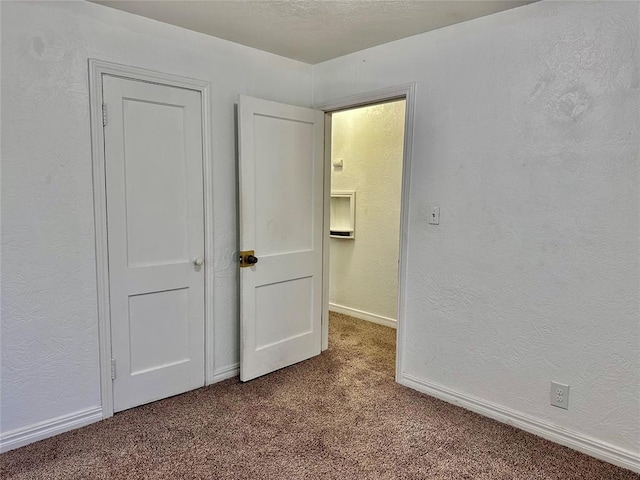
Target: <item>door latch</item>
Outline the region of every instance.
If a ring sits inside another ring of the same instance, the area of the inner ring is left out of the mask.
[[[255,255],[254,250],[250,250],[246,251],[240,251],[239,257],[240,267],[243,268],[250,267],[258,263],[258,259]]]

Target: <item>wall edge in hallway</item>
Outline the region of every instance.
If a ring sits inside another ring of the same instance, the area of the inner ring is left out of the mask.
[[[333,312],[348,315],[352,317],[389,327],[396,329],[397,324],[397,320],[387,317],[364,311],[345,306],[332,303],[329,303],[329,310]]]
[[[640,455],[585,435],[548,423],[476,397],[466,395],[437,384],[425,381],[409,374],[403,373],[398,382],[405,386],[447,402],[520,429],[612,464],[640,473]]]
[[[37,423],[5,433],[0,439],[0,453],[15,449],[37,441],[41,440],[75,429],[94,423],[103,419],[103,411],[101,406],[99,406],[78,411],[73,413]]]

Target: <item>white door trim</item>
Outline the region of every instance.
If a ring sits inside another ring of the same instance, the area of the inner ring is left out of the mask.
[[[325,183],[324,187],[325,203],[325,224],[323,258],[323,295],[322,350],[328,349],[329,271],[329,200],[330,196],[331,118],[331,112],[404,98],[406,102],[405,111],[405,128],[403,158],[400,236],[398,274],[398,311],[396,340],[396,381],[400,381],[403,377],[405,337],[406,291],[408,227],[412,151],[414,124],[415,98],[416,84],[411,83],[335,99],[313,106],[326,112],[325,157]]]
[[[205,384],[214,383],[214,293],[213,192],[210,126],[210,86],[209,82],[122,65],[89,58],[89,82],[94,208],[97,290],[97,302],[102,413],[103,419],[113,416],[113,388],[111,376],[111,324],[109,302],[109,280],[107,238],[106,183],[102,102],[102,75],[106,74],[141,81],[188,89],[200,92],[202,104],[203,173],[204,181],[205,281]]]

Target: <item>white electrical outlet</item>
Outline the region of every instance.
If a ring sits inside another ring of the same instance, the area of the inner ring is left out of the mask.
[[[561,407],[559,408],[568,409],[569,393],[569,386],[555,382],[551,382],[550,402],[552,406]]]
[[[439,225],[440,215],[440,210],[439,206],[430,206],[429,209],[429,224],[435,225]]]

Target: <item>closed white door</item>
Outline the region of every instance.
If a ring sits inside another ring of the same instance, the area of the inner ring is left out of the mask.
[[[104,130],[105,146],[110,299],[114,411],[119,411],[204,386],[204,268],[203,165],[201,97],[196,91],[103,75],[103,101],[106,106],[107,120]]]
[[[319,354],[321,349],[322,282],[324,114],[319,111],[267,101],[240,95],[239,105],[240,193],[240,249],[245,253],[240,269],[241,291],[241,380],[246,381]]]

